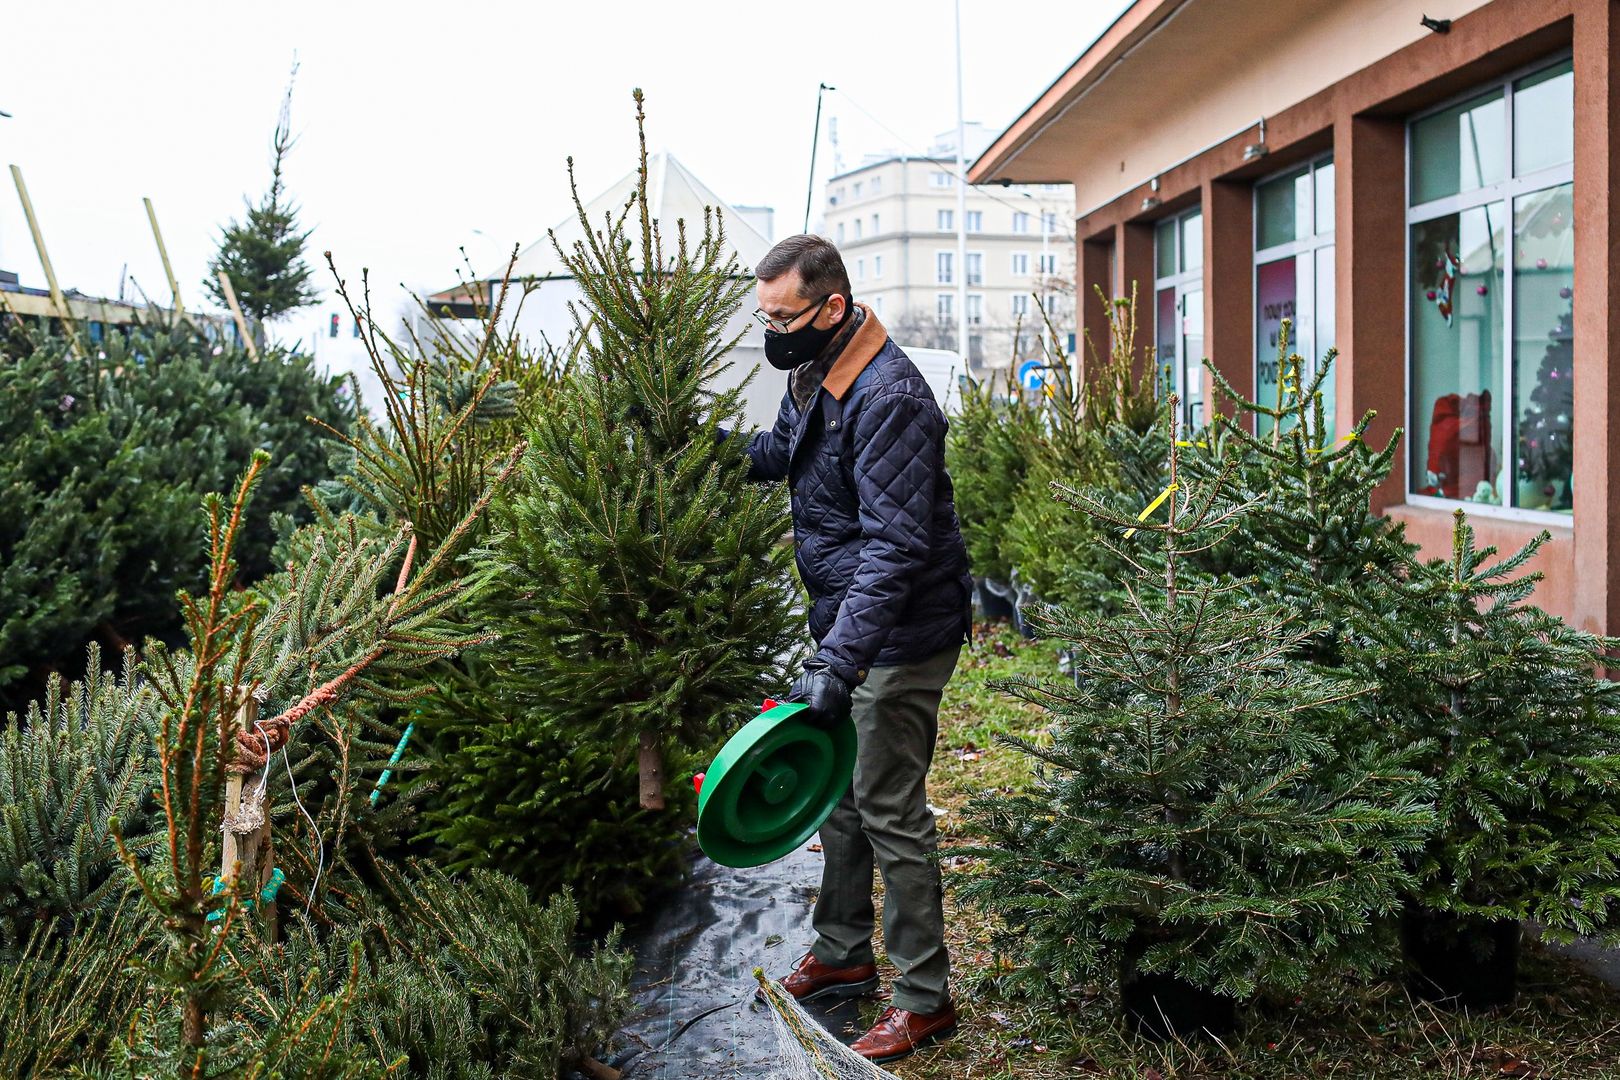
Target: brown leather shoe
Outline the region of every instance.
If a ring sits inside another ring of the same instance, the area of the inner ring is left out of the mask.
[[[955,1033],[958,1019],[953,1004],[948,1004],[944,1010],[934,1014],[920,1014],[892,1007],[886,1008],[872,1028],[849,1046],[854,1052],[880,1065],[901,1059],[926,1046],[944,1039]]]
[[[822,963],[812,954],[806,954],[788,975],[779,980],[786,991],[801,1004],[825,998],[842,998],[862,996],[875,990],[879,982],[877,968],[873,963],[837,968]]]

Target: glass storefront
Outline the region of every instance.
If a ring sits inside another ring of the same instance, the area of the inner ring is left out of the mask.
[[[1573,300],[1573,69],[1565,60],[1416,120],[1410,126],[1410,204],[1408,212],[1408,314],[1410,339],[1409,490],[1415,495],[1566,514],[1572,506]]]

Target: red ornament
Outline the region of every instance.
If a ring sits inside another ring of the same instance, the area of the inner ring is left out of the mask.
[[[1425,295],[1427,300],[1431,301],[1431,302],[1435,300],[1437,295],[1434,290],[1428,290]]]
[[[1481,296],[1487,295],[1488,290],[1486,285],[1482,284],[1476,287],[1476,293]]]
[[[1538,270],[1545,270],[1548,265],[1546,258],[1538,258],[1536,261],[1536,266]]]

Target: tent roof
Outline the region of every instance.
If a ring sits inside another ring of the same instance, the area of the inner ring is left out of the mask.
[[[771,246],[769,241],[741,215],[671,155],[665,153],[648,156],[648,193],[653,216],[662,224],[666,244],[673,248],[675,220],[684,219],[690,232],[700,230],[706,206],[719,212],[729,247],[735,251],[744,269],[751,269]],[[544,235],[520,251],[513,272],[513,278],[557,279],[572,276],[559,258],[550,235]],[[586,217],[597,228],[607,214],[619,215],[636,189],[638,174],[633,170],[585,204]],[[554,227],[557,240],[566,250],[583,237],[583,228],[577,215],[571,213]],[[626,231],[639,258],[639,226],[628,221]],[[500,280],[506,269],[503,263],[480,276],[485,280]]]

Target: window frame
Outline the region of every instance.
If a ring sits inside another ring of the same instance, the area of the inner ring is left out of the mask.
[[[1199,292],[1205,292],[1205,266],[1200,255],[1200,264],[1192,269],[1183,269],[1185,258],[1182,250],[1185,222],[1194,216],[1204,217],[1201,201],[1181,210],[1153,220],[1148,223],[1153,230],[1154,246],[1153,252],[1154,274],[1151,297],[1153,316],[1154,382],[1156,398],[1161,393],[1160,346],[1158,338],[1158,297],[1161,290],[1170,289],[1175,293],[1179,320],[1182,294],[1187,286],[1196,285]],[[1167,222],[1172,224],[1171,232],[1175,239],[1175,272],[1163,277],[1158,277],[1158,230]],[[1189,406],[1184,393],[1183,378],[1186,360],[1180,355],[1181,344],[1178,339],[1175,362],[1181,370],[1174,370],[1171,391],[1181,398],[1179,403],[1182,413],[1178,419],[1184,425],[1190,425],[1188,412]],[[1203,403],[1207,410],[1209,395],[1207,386]],[[1202,366],[1203,356],[1197,360]],[[1204,232],[1201,223],[1200,236]]]
[[[936,249],[935,268],[935,285],[956,285],[955,276],[954,257],[956,253],[954,249]],[[940,279],[941,256],[950,260],[951,276],[945,280]]]
[[[1409,115],[1405,121],[1403,187],[1403,327],[1404,431],[1414,435],[1414,392],[1411,230],[1413,225],[1499,202],[1505,208],[1505,260],[1502,289],[1503,330],[1501,366],[1497,373],[1504,391],[1506,420],[1497,434],[1498,459],[1510,468],[1517,460],[1514,446],[1517,436],[1516,366],[1513,347],[1516,315],[1513,257],[1515,204],[1518,198],[1574,182],[1574,161],[1519,176],[1515,174],[1515,82],[1572,60],[1572,50],[1566,48],[1521,66]],[[1503,92],[1504,178],[1496,183],[1419,204],[1412,204],[1414,126],[1423,120],[1498,89]],[[1408,505],[1451,512],[1463,507],[1470,515],[1549,526],[1574,527],[1575,513],[1514,507],[1510,491],[1500,491],[1501,505],[1425,495],[1412,491],[1412,455],[1417,452],[1414,437],[1402,438],[1401,461],[1404,498]]]
[[[1334,152],[1328,150],[1258,178],[1251,187],[1251,297],[1255,299],[1251,306],[1250,340],[1254,343],[1253,384],[1255,395],[1261,391],[1260,366],[1263,361],[1258,348],[1260,335],[1259,274],[1261,265],[1308,254],[1312,256],[1311,287],[1311,312],[1313,323],[1309,355],[1298,348],[1299,337],[1296,319],[1293,351],[1305,359],[1310,373],[1314,374],[1323,350],[1318,347],[1315,333],[1316,305],[1320,284],[1316,279],[1316,253],[1323,248],[1336,247],[1336,215],[1333,229],[1325,233],[1315,231],[1317,216],[1317,193],[1316,172],[1324,165],[1334,165]],[[1310,170],[1310,217],[1312,232],[1308,238],[1275,245],[1261,250],[1258,245],[1261,224],[1260,207],[1260,187],[1298,171],[1302,168]],[[1296,276],[1296,317],[1298,312],[1299,283]],[[1336,403],[1337,378],[1340,365],[1336,364],[1334,374]],[[1338,181],[1335,167],[1335,192]],[[1337,281],[1335,272],[1335,297],[1337,292]]]

